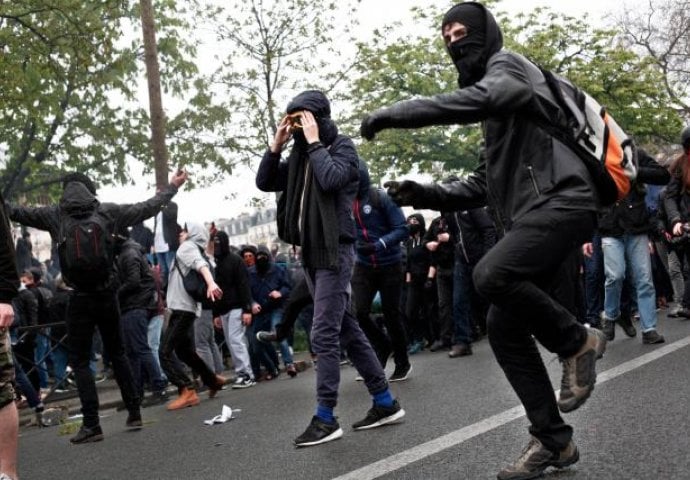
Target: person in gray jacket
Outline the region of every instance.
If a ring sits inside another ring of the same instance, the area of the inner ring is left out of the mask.
[[[361,126],[362,136],[371,140],[378,131],[388,128],[416,128],[433,125],[483,123],[485,149],[482,163],[466,179],[443,185],[421,185],[411,181],[389,182],[389,193],[398,204],[446,211],[465,210],[489,204],[502,239],[476,264],[473,277],[477,291],[492,303],[487,322],[490,343],[497,359],[525,408],[530,424],[531,441],[521,456],[498,474],[499,480],[535,478],[549,466],[562,467],[575,463],[579,458],[572,427],[565,423],[559,412],[570,412],[581,406],[591,394],[596,380],[595,362],[605,350],[606,340],[602,332],[579,325],[571,308],[575,294],[567,288],[574,284],[578,249],[591,235],[595,226],[598,196],[588,171],[576,154],[547,131],[545,125],[565,125],[564,117],[539,68],[522,56],[502,49],[502,34],[492,14],[480,3],[466,2],[455,5],[444,16],[441,27],[444,43],[459,73],[459,89],[454,92],[406,101],[373,112],[364,119]],[[561,358],[563,366],[562,384],[558,401],[534,339]]]
[[[225,378],[214,373],[199,356],[195,350],[193,330],[195,321],[201,314],[201,304],[193,299],[184,287],[183,279],[193,268],[203,277],[207,287],[207,297],[212,300],[222,297],[222,291],[213,279],[208,260],[203,253],[209,239],[208,231],[201,225],[196,223],[187,223],[180,233],[180,244],[171,268],[166,297],[168,308],[172,311],[168,326],[161,341],[160,354],[161,364],[170,382],[178,387],[179,397],[168,404],[167,409],[172,410],[198,405],[200,401],[197,394],[194,380],[182,370],[173,355],[197,372],[209,390],[209,395],[212,399],[226,382]]]

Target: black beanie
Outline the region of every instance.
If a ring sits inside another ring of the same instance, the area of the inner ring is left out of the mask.
[[[441,27],[442,30],[447,25],[455,22],[463,24],[467,29],[467,35],[484,42],[486,35],[486,12],[482,5],[472,2],[465,2],[453,6],[444,16]],[[478,34],[479,38],[475,38]]]

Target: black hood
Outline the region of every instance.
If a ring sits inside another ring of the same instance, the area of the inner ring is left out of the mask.
[[[226,232],[220,230],[215,233],[214,238],[214,257],[219,259],[223,258],[228,255],[230,251],[229,238]]]
[[[290,101],[286,109],[286,113],[290,114],[297,111],[306,110],[314,114],[318,126],[320,139],[323,144],[327,146],[332,144],[338,133],[337,127],[331,118],[330,102],[322,92],[317,90],[308,90],[299,94]],[[298,132],[295,135],[296,141],[301,134],[303,138],[303,132]]]
[[[357,197],[359,199],[365,198],[368,194],[371,185],[370,178],[367,165],[360,157],[358,165],[359,173],[359,183]]]
[[[425,224],[425,220],[421,213],[413,213],[407,217],[407,219],[414,218],[416,218],[418,222],[422,229],[422,233],[426,231]]]
[[[67,214],[76,216],[89,213],[96,209],[99,205],[99,201],[95,197],[84,184],[77,182],[70,182],[65,185],[62,196],[59,202],[60,208]]]
[[[502,33],[494,17],[482,4],[475,2],[463,2],[452,7],[445,15],[443,19],[441,29],[450,23],[457,22],[465,24],[468,28],[468,35],[464,38],[448,45],[447,49],[459,73],[458,82],[461,88],[472,85],[481,79],[485,74],[488,61],[493,55],[501,50],[503,46],[503,40]]]
[[[272,256],[270,251],[266,245],[260,245],[257,249],[256,256],[258,256],[261,254],[265,254],[269,258],[269,262],[272,258]]]

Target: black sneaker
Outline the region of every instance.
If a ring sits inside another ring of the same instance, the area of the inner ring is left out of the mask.
[[[514,463],[500,471],[497,476],[498,480],[526,480],[535,478],[540,476],[548,467],[563,468],[576,463],[579,459],[579,453],[577,448],[571,440],[567,446],[559,452],[553,452],[545,448],[541,442],[533,436],[520,456]]]
[[[314,416],[306,430],[293,441],[297,447],[305,447],[312,446],[328,442],[342,437],[343,431],[340,427],[337,421],[330,423],[326,423],[316,416]]]
[[[152,393],[150,396],[144,398],[141,405],[143,407],[147,407],[164,404],[169,401],[169,396],[166,390],[161,391]]]
[[[102,441],[104,437],[101,427],[98,425],[94,427],[86,427],[82,425],[80,429],[76,435],[70,439],[70,443],[77,444],[90,443],[95,442]]]
[[[646,332],[643,332],[642,337],[643,344],[657,344],[665,342],[665,338],[661,335],[655,330],[651,330]]]
[[[637,332],[631,321],[630,317],[623,315],[621,315],[618,320],[618,323],[628,337],[635,337]]]
[[[605,350],[607,341],[605,335],[601,331],[589,328],[587,332],[587,338],[585,343],[578,352],[570,357],[561,360],[563,367],[563,373],[558,404],[560,411],[565,413],[575,410],[585,403],[594,388],[596,381],[596,361],[602,357]]]
[[[141,414],[138,409],[129,413],[126,422],[126,427],[129,429],[142,429],[143,425]]]
[[[408,365],[401,367],[397,365],[393,373],[389,378],[389,382],[395,382],[404,381],[408,379],[411,372],[412,372],[412,367],[410,363]]]
[[[231,389],[242,389],[249,388],[256,385],[256,381],[246,374],[241,374],[243,375],[239,375],[233,383]]]
[[[387,407],[374,405],[367,413],[365,418],[353,424],[352,426],[354,430],[362,430],[374,428],[388,424],[397,421],[405,415],[405,412],[396,399],[391,407]]]

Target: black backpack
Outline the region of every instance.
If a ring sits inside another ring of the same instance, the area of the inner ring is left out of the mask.
[[[177,261],[175,257],[174,266],[182,278],[184,289],[194,301],[201,303],[203,309],[212,309],[213,303],[207,296],[207,285],[202,275],[196,270],[192,268],[184,275]],[[215,270],[210,261],[201,248],[199,248],[201,254],[207,264],[212,277],[215,279]]]
[[[106,218],[98,212],[97,208],[91,212],[77,216],[65,215],[62,219],[60,227],[61,234],[58,246],[58,253],[63,276],[68,284],[78,290],[98,290],[111,281],[113,271],[114,247],[112,230]]]
[[[38,286],[30,289],[36,298],[38,305],[38,324],[40,325],[50,323],[50,308],[53,296],[52,292],[44,286]]]

